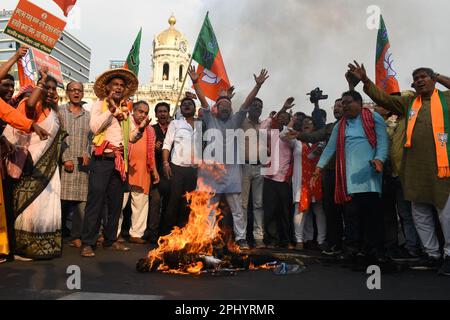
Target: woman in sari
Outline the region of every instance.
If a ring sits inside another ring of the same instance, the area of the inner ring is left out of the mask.
[[[29,98],[23,100],[19,105],[18,110],[37,123],[49,133],[49,140],[42,141],[35,133],[26,136],[29,154],[32,160],[32,169],[24,171],[19,180],[15,183],[13,191],[13,209],[16,220],[14,225],[16,240],[15,251],[16,259],[28,261],[32,259],[48,259],[60,256],[62,247],[61,226],[60,179],[58,167],[58,161],[60,154],[61,141],[65,138],[65,134],[61,129],[55,101],[57,80],[47,75],[47,70],[40,70],[41,78]],[[4,134],[12,144],[22,144],[19,140],[24,140],[24,134],[19,134],[9,125],[5,130]]]

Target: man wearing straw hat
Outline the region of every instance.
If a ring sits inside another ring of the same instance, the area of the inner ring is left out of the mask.
[[[103,231],[104,239],[103,248],[118,251],[129,251],[128,247],[117,241],[117,229],[122,207],[127,167],[128,142],[133,143],[140,139],[149,121],[144,121],[134,130],[129,129],[129,98],[134,95],[138,87],[138,80],[134,73],[128,70],[119,68],[107,71],[98,77],[94,85],[94,91],[99,100],[93,104],[91,111],[90,127],[95,136],[93,141],[94,151],[90,165],[90,173],[88,187],[88,195],[85,213],[85,218],[82,235],[82,242],[81,257],[95,257],[94,249],[99,231],[99,224],[105,200],[108,210],[107,221]]]

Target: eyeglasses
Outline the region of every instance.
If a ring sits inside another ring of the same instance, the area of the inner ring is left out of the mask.
[[[66,91],[69,91],[67,92],[79,93],[83,93],[84,92],[83,89],[70,89]]]

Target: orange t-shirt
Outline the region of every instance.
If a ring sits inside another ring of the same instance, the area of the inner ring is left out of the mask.
[[[134,142],[131,156],[129,159],[129,185],[142,188],[145,194],[149,194],[151,180],[150,176],[150,172],[147,165],[147,138],[144,133],[144,136],[135,143]]]

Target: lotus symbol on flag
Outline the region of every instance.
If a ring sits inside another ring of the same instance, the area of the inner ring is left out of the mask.
[[[390,47],[386,52],[384,60],[384,67],[387,73],[387,78],[391,77],[396,77],[397,73],[396,72],[393,68],[393,62],[394,62],[392,54]]]
[[[221,80],[219,77],[209,70],[208,69],[204,69],[202,73],[202,78],[200,79],[204,82],[211,84],[216,84],[220,82]]]
[[[215,49],[217,45],[217,41],[214,39],[212,39],[208,44],[209,48],[214,50]]]
[[[31,56],[30,51],[28,51],[26,55],[22,58],[22,63],[25,75],[33,81],[34,81],[34,77],[32,65]]]

